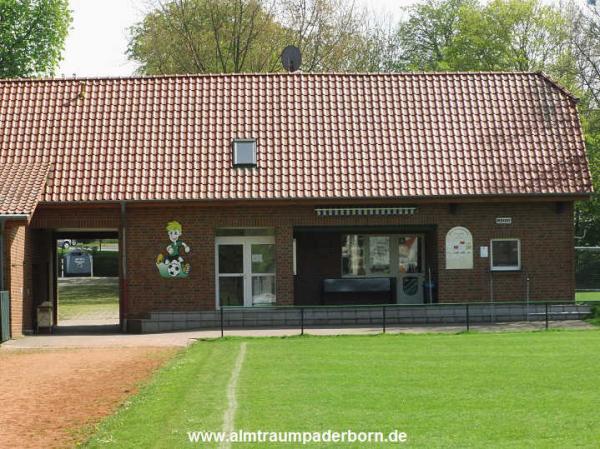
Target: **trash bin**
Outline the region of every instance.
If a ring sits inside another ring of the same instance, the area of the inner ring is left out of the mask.
[[[93,276],[93,262],[92,255],[79,249],[73,249],[64,256],[64,276],[70,277]]]
[[[53,305],[48,301],[46,301],[37,306],[37,333],[51,333],[53,322]]]

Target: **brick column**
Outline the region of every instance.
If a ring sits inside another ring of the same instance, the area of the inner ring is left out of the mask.
[[[293,263],[293,230],[292,225],[279,225],[275,227],[276,275],[276,287],[277,305],[294,305],[294,286]]]
[[[11,334],[13,338],[22,335],[24,330],[32,330],[32,319],[33,315],[32,306],[32,292],[30,262],[27,257],[30,257],[27,244],[27,228],[25,223],[17,222],[8,222],[5,227],[6,263],[6,284],[5,288],[9,291],[10,303]]]

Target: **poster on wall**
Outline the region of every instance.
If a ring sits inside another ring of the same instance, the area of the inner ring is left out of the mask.
[[[171,221],[167,224],[166,229],[170,242],[165,249],[165,254],[159,254],[156,259],[156,265],[160,274],[164,278],[184,278],[188,277],[190,270],[190,264],[186,262],[184,256],[190,252],[190,248],[186,243],[181,240],[182,232],[182,227],[180,223],[176,221]]]
[[[471,231],[463,227],[454,227],[447,232],[446,239],[446,269],[473,269],[473,243]]]
[[[389,273],[390,269],[390,241],[388,236],[369,236],[369,248],[370,268],[371,274],[376,273],[380,273],[382,274]]]

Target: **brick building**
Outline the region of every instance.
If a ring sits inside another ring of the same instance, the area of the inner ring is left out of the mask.
[[[65,233],[117,237],[120,250],[120,312],[123,329],[139,330],[139,322],[153,312],[187,312],[218,309],[221,304],[238,306],[389,303],[549,300],[574,300],[573,204],[588,197],[592,188],[575,98],[544,75],[536,73],[296,74],[212,75],[102,79],[0,80],[0,165],[1,289],[9,292],[13,336],[35,328],[35,306],[45,300],[56,304],[56,239]]]

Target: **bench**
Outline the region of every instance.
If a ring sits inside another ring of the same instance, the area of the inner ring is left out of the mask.
[[[375,278],[327,278],[323,280],[321,302],[323,305],[328,295],[334,294],[381,293],[385,293],[389,294],[388,303],[395,303],[395,279],[387,277],[379,277]]]

